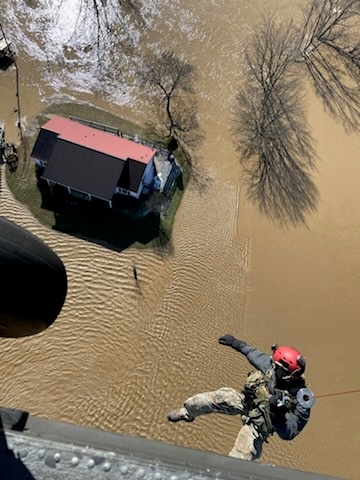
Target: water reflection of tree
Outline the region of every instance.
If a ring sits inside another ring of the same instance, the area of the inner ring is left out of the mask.
[[[115,61],[118,55],[119,48],[124,53],[130,53],[133,46],[132,28],[136,24],[141,25],[143,21],[137,0],[80,0],[75,8],[77,8],[77,18],[74,29],[72,34],[73,38],[77,37],[79,29],[85,29],[93,38],[93,43],[84,48],[87,50],[92,49],[97,56],[98,64],[100,68],[104,66],[105,60],[109,55],[113,59],[112,68],[116,65]],[[60,12],[63,7],[64,0],[61,0],[58,8]]]
[[[256,203],[261,211],[282,224],[289,223],[305,222],[306,214],[316,207],[317,199],[317,190],[309,175],[310,170],[314,167],[314,151],[311,140],[311,135],[306,123],[302,95],[302,85],[293,60],[296,47],[295,32],[291,25],[286,25],[269,18],[262,23],[253,37],[245,54],[246,70],[244,76],[244,85],[238,94],[234,112],[235,116],[234,131],[238,149],[244,166],[243,175],[247,188],[248,198]]]
[[[248,197],[258,205],[260,211],[282,224],[305,222],[307,214],[316,208],[318,193],[309,173],[315,166],[315,153],[310,133],[306,123],[302,97],[303,87],[300,80],[304,72],[309,72],[316,90],[329,112],[341,120],[347,129],[357,129],[360,125],[360,44],[358,32],[359,0],[311,0],[308,8],[303,11],[303,27],[299,29],[292,23],[288,24],[277,21],[272,17],[262,20],[245,51],[244,85],[237,95],[234,111],[234,133],[243,164]]]

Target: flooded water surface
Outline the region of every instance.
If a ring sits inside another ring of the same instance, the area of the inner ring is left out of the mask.
[[[120,252],[43,227],[11,194],[2,169],[0,214],[27,228],[48,243],[62,259],[68,272],[68,295],[63,310],[52,327],[37,336],[15,340],[1,340],[2,348],[0,404],[26,410],[36,415],[224,454],[229,453],[241,423],[237,418],[212,415],[190,424],[168,424],[165,413],[194,393],[226,386],[240,388],[249,369],[244,357],[217,344],[218,337],[229,332],[270,353],[271,343],[287,343],[301,350],[308,360],[307,381],[319,397],[306,430],[290,444],[274,437],[264,449],[262,462],[357,480],[360,476],[357,456],[360,449],[359,394],[319,398],[325,394],[358,389],[360,378],[358,355],[360,297],[357,290],[360,283],[360,191],[357,184],[360,177],[359,134],[349,133],[325,112],[309,86],[307,95],[308,119],[316,143],[317,169],[312,177],[319,191],[319,204],[305,225],[281,228],[262,215],[247,200],[241,177],[241,165],[230,134],[231,108],[240,80],[239,71],[245,39],[253,30],[260,15],[271,7],[283,18],[298,17],[298,6],[291,0],[274,1],[256,0],[145,1],[140,9],[123,11],[121,17],[123,34],[108,52],[95,48],[94,31],[86,22],[85,2],[63,1],[14,2],[1,0],[3,28],[18,50],[22,122],[24,129],[47,104],[66,99],[86,102],[145,125],[151,110],[137,83],[135,71],[145,49],[159,50],[170,47],[196,66],[198,72],[197,93],[200,126],[205,136],[197,155],[208,188],[200,190],[193,184],[186,190],[173,227],[172,252],[162,255],[151,248],[129,248]],[[0,118],[6,121],[7,140],[18,142],[14,68],[0,72]],[[109,3],[109,17],[118,15],[114,0]],[[133,265],[137,265],[138,285],[134,282]]]

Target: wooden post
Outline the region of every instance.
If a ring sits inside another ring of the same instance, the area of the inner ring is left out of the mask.
[[[17,63],[15,58],[15,54],[9,50],[9,51],[13,56],[13,62],[15,66],[16,74],[16,91],[17,103],[18,121],[18,125],[17,125],[20,131],[20,137],[22,142],[23,138],[21,122],[20,102],[19,87],[19,73]],[[3,36],[8,46],[9,44],[7,40],[1,23],[0,24],[0,28]]]
[[[16,60],[14,60],[14,62],[16,73],[16,92],[17,102],[18,122],[18,129],[19,127],[21,142],[23,139],[22,129],[21,120],[20,101],[19,88],[19,72]]]

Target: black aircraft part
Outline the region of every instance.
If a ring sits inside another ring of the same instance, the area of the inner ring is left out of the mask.
[[[23,228],[0,216],[0,337],[20,337],[32,335],[41,332],[53,323],[62,309],[67,294],[67,277],[65,268],[61,260],[51,248],[41,240]]]

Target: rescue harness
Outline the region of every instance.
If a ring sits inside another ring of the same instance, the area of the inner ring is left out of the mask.
[[[274,372],[274,368],[270,368],[264,375],[261,371],[255,371],[249,372],[242,392],[245,397],[245,408],[246,412],[245,419],[245,423],[253,425],[261,438],[265,441],[273,432],[273,427],[270,414],[270,405],[269,400],[271,396],[269,389],[269,382]]]

